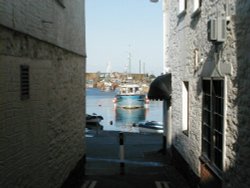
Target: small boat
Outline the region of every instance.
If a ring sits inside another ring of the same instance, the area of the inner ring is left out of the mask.
[[[93,115],[86,114],[86,124],[95,124],[100,123],[101,120],[103,120],[103,117],[94,113],[93,114]]]
[[[142,92],[138,84],[130,83],[125,83],[121,85],[120,84],[119,90],[113,101],[115,103],[116,107],[127,108],[131,109],[134,108],[140,108],[144,107],[147,100],[146,94]]]
[[[162,122],[154,121],[144,121],[140,122],[136,124],[133,125],[136,127],[138,127],[140,132],[149,133],[163,133],[164,129],[163,127],[163,123]]]

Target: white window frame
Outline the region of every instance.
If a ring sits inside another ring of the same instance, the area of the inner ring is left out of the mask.
[[[189,82],[187,81],[183,81],[182,84],[182,129],[183,133],[187,135],[188,137],[189,127]]]
[[[202,0],[193,0],[193,6],[192,17],[196,16],[200,11],[200,7],[201,7]]]
[[[179,10],[178,15],[181,15],[186,12],[186,0],[179,0]]]

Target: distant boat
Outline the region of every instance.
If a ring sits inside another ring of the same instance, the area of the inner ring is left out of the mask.
[[[103,117],[99,115],[96,115],[94,112],[93,115],[86,114],[86,128],[89,129],[94,129],[98,131],[99,130],[103,130],[103,126],[99,123],[103,120]]]
[[[134,126],[139,128],[139,132],[150,133],[163,133],[164,129],[163,128],[163,124],[162,122],[154,121],[144,121],[140,122],[136,124],[134,124]]]
[[[135,108],[142,108],[146,106],[144,105],[150,101],[147,98],[146,93],[144,93],[142,87],[141,88],[139,84],[134,83],[133,77],[131,75],[131,54],[129,51],[129,55],[128,60],[129,60],[128,65],[128,73],[126,73],[126,78],[124,82],[120,84],[118,89],[119,89],[117,94],[113,101],[116,105],[116,107],[132,109]]]
[[[86,83],[86,88],[93,88],[94,86],[94,81],[92,80],[87,80]]]
[[[147,98],[145,93],[143,93],[139,85],[138,84],[130,83],[124,83],[119,86],[119,88],[118,92],[113,101],[116,105],[116,107],[127,108],[131,109],[132,108],[140,108],[144,107],[147,101]]]
[[[103,84],[101,88],[101,91],[108,92],[112,91],[113,90],[112,85],[112,83],[107,81],[104,81],[102,82]]]

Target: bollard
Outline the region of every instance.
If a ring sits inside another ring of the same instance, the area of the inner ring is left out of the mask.
[[[124,149],[124,135],[121,131],[119,134],[119,138],[120,152],[120,175],[124,175],[125,174],[125,170],[124,167],[125,169],[124,158],[124,154],[125,156]]]
[[[162,152],[164,154],[166,154],[166,137],[167,136],[163,135],[163,139]]]
[[[96,136],[97,135],[99,134],[99,123],[95,123]]]

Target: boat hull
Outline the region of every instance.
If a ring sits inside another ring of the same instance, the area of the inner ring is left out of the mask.
[[[164,132],[163,127],[159,127],[145,126],[139,126],[138,129],[139,127],[139,132],[148,133],[163,133]]]
[[[104,119],[103,118],[102,116],[94,115],[86,115],[86,124],[96,124],[101,123],[99,122]]]
[[[148,133],[163,133],[164,131],[163,124],[161,122],[151,121],[147,121],[143,122],[138,122],[140,123],[133,125],[137,127],[138,127],[139,131],[139,132]]]
[[[145,95],[141,95],[142,94],[138,95],[117,95],[116,98],[116,106],[122,108],[140,108],[144,107],[145,103],[145,97],[146,99]]]

